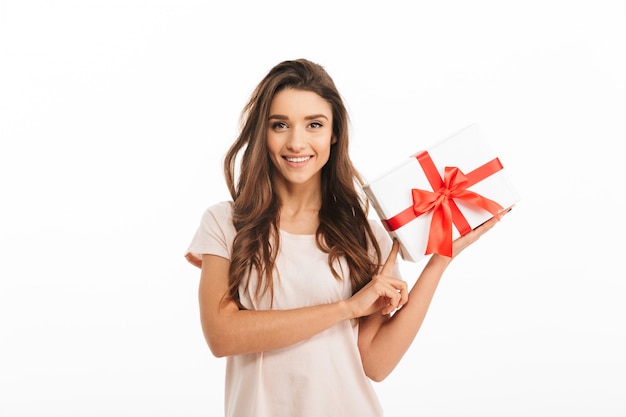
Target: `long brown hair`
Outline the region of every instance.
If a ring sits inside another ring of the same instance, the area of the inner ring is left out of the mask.
[[[267,134],[269,111],[275,93],[287,88],[314,92],[331,104],[333,115],[333,136],[336,140],[331,149],[329,160],[322,169],[322,204],[319,214],[319,226],[316,232],[317,246],[329,255],[328,261],[334,277],[342,279],[333,266],[343,256],[348,264],[353,293],[357,292],[377,273],[381,257],[380,249],[367,218],[368,201],[357,191],[357,185],[363,185],[362,178],[351,162],[349,155],[348,131],[349,118],[341,97],[332,79],[322,66],[304,59],[281,62],[271,69],[255,89],[241,114],[241,132],[227,153],[224,160],[224,172],[228,188],[233,199],[233,220],[237,233],[234,240],[229,273],[229,296],[239,303],[239,286],[244,276],[255,270],[259,280],[256,290],[257,297],[268,291],[273,295],[273,281],[272,277],[279,241],[278,224],[280,203],[272,185],[272,167],[267,148]],[[376,256],[373,260],[368,249],[370,245],[375,249]]]

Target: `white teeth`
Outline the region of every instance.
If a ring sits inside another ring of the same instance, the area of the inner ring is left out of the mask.
[[[304,157],[292,158],[286,157],[286,160],[290,162],[295,162],[293,163],[308,161],[306,160],[310,159],[310,156],[306,156],[308,157]]]

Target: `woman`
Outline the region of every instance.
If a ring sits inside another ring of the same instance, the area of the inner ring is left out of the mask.
[[[400,276],[396,262],[398,250],[378,221],[367,220],[367,205],[356,188],[363,182],[348,156],[348,114],[337,89],[327,72],[319,65],[303,59],[278,63],[259,84],[242,112],[242,130],[225,157],[224,172],[233,201],[217,203],[206,211],[185,257],[201,269],[199,300],[202,328],[213,355],[227,358],[225,400],[226,416],[280,417],[309,416],[381,416],[383,412],[369,379],[380,382],[393,370],[412,342],[424,318],[439,281],[451,258],[432,255],[410,292]],[[498,219],[494,219],[454,242],[454,257],[492,227]]]

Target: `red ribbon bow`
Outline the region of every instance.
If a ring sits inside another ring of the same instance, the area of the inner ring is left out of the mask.
[[[496,202],[466,189],[503,168],[498,157],[465,175],[458,167],[445,167],[443,180],[428,153],[424,151],[416,156],[434,191],[412,189],[413,205],[397,215],[383,222],[389,231],[395,230],[412,220],[429,211],[433,212],[425,255],[435,253],[450,257],[452,256],[452,224],[454,224],[461,235],[468,233],[472,229],[456,204],[453,200],[460,200],[482,208],[494,215],[498,215],[504,208]]]

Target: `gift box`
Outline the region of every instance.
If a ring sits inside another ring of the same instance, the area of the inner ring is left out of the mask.
[[[391,237],[399,240],[401,257],[405,260],[415,263],[431,253],[451,256],[452,241],[458,237],[464,235],[491,218],[507,210],[521,199],[509,180],[499,159],[477,125],[473,124],[435,144],[413,155],[380,177],[365,184],[363,190]]]

